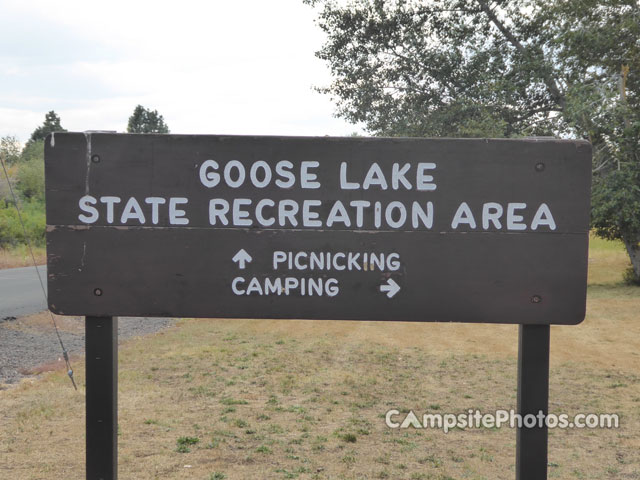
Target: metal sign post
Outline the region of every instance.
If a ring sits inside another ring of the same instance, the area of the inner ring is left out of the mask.
[[[61,315],[87,315],[87,478],[116,478],[117,337],[115,316],[129,316],[359,320],[520,324],[518,411],[522,414],[548,412],[549,324],[579,324],[585,317],[591,174],[591,147],[588,142],[550,139],[466,139],[133,135],[106,133],[55,133],[45,140],[45,156],[49,309]],[[543,427],[517,429],[517,479],[546,479],[547,429]]]

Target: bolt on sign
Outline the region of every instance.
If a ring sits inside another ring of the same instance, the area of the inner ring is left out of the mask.
[[[515,140],[149,135],[96,133],[57,133],[46,138],[48,286],[51,311],[65,315],[287,318],[475,322],[527,324],[576,324],[584,319],[585,307],[592,147],[587,142],[546,139]]]

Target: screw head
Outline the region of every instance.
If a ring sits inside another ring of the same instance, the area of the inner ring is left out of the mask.
[[[94,295],[97,296],[102,296],[103,292],[100,288],[96,288],[95,290],[94,288]]]
[[[91,159],[93,163],[99,163],[100,161],[100,156],[98,155],[92,155]]]
[[[535,169],[537,172],[541,172],[545,170],[545,164],[541,162],[540,162],[535,165]]]
[[[541,303],[542,301],[542,297],[539,295],[533,295],[531,298],[531,302],[534,303]]]

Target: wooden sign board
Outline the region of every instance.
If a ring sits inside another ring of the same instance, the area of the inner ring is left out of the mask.
[[[519,140],[146,135],[95,133],[56,133],[45,140],[49,307],[56,313],[70,315],[336,319],[544,324],[578,324],[585,316],[591,168],[591,147],[587,142],[544,139]]]

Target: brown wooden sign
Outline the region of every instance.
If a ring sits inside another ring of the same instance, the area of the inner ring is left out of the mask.
[[[49,304],[53,312],[70,315],[286,318],[477,322],[536,324],[575,324],[583,320],[585,311],[591,165],[591,148],[587,142],[546,139],[511,140],[139,135],[98,133],[57,133],[46,139],[47,236]]]

